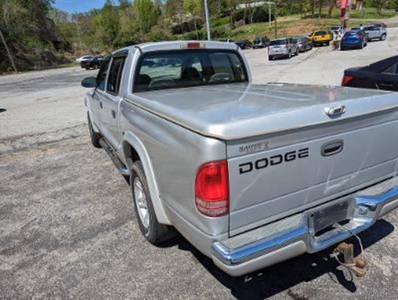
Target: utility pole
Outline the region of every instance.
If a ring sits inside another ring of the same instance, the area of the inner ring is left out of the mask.
[[[272,19],[271,21],[272,17],[272,13],[271,15],[272,9],[272,5],[275,5],[275,2],[271,1],[266,1],[265,3],[267,4],[268,8],[268,15],[269,27],[271,27]]]
[[[274,18],[275,24],[275,39],[279,38],[278,37],[277,28],[277,0],[274,1],[275,14]]]
[[[211,38],[210,27],[209,14],[207,0],[204,0],[204,6],[205,12],[206,24],[207,36],[207,40],[209,40],[210,42]]]
[[[0,31],[0,36],[2,40],[9,57],[9,58],[14,69],[15,73],[17,73],[17,70],[12,57],[6,42],[1,30]]]

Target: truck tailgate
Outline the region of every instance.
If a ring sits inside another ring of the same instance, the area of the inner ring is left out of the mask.
[[[266,134],[251,138],[228,141],[227,150],[230,184],[230,236],[234,235],[323,203],[358,190],[387,178],[394,176],[397,170],[398,146],[398,110],[390,107],[384,111],[380,106],[378,110],[365,112],[361,115],[350,118],[348,112],[346,117],[326,123],[310,125],[304,127]],[[301,113],[298,109],[296,118],[301,118]]]

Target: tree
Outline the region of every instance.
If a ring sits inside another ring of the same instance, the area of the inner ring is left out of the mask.
[[[157,7],[156,6],[151,0],[135,0],[133,4],[133,7],[137,17],[138,17],[138,22],[141,34],[142,35],[145,33],[149,32],[152,26],[156,25],[160,14]]]
[[[126,9],[131,6],[131,4],[129,0],[118,0],[119,4],[119,10],[122,11]]]
[[[202,1],[200,0],[184,0],[183,5],[185,13],[186,12],[191,14],[193,18],[196,35],[196,39],[198,40],[199,38],[198,34],[196,18],[201,14],[203,10],[202,5]]]
[[[95,17],[96,23],[99,27],[98,34],[99,32],[99,37],[105,44],[112,45],[119,33],[120,26],[119,19],[119,13],[118,8],[114,7],[111,0],[107,0],[104,5],[104,6],[100,11]]]

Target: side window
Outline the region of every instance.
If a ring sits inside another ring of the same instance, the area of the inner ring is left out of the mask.
[[[105,85],[106,77],[110,61],[111,57],[112,56],[109,56],[105,58],[102,64],[98,73],[97,78],[96,76],[97,89],[104,91],[105,87]]]
[[[110,68],[107,86],[107,91],[111,94],[117,95],[118,94],[121,80],[121,77],[126,57],[114,57]]]
[[[387,68],[382,72],[383,74],[396,75],[398,70],[397,71],[398,67],[397,69],[398,64],[395,64],[391,65],[391,66]]]

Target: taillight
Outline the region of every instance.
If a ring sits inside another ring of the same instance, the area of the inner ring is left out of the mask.
[[[197,173],[195,183],[195,201],[197,209],[203,214],[207,216],[214,217],[222,216],[228,213],[229,199],[229,191],[228,168],[227,161],[224,160],[206,163],[200,167]]]
[[[343,79],[342,80],[342,84],[340,85],[344,85],[343,86],[348,84],[349,82],[353,80],[353,77],[352,76],[344,75]]]
[[[205,43],[203,42],[196,42],[190,41],[192,42],[183,42],[180,46],[181,49],[194,49],[205,48]]]
[[[363,37],[363,35],[359,35],[359,39],[362,39]]]

